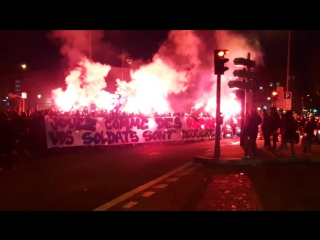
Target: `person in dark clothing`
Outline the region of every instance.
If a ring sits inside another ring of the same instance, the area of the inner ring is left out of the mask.
[[[272,149],[275,150],[276,150],[276,144],[278,136],[278,130],[281,126],[281,122],[280,117],[275,107],[271,107],[270,110],[270,128],[271,134],[273,138],[273,142]]]
[[[305,148],[304,146],[303,153],[306,153],[307,151],[311,152],[312,140],[313,142],[314,134],[314,130],[317,129],[317,124],[314,116],[311,116],[309,120],[305,123],[304,131],[306,135],[307,144]]]
[[[12,160],[11,153],[13,149],[15,141],[16,140],[14,135],[12,123],[7,113],[1,111],[0,116],[0,156],[4,154],[4,162],[7,166],[9,170],[13,170],[16,168],[13,168],[12,164]],[[0,166],[0,170],[2,170],[1,165]]]
[[[298,124],[294,119],[292,111],[287,111],[284,115],[281,121],[281,130],[282,142],[277,151],[276,150],[277,155],[281,155],[282,151],[286,148],[287,148],[287,142],[290,142],[290,147],[292,155],[292,156],[296,156],[294,145],[295,144],[295,140],[298,128]]]
[[[19,115],[18,122],[18,127],[19,131],[18,140],[18,144],[17,148],[18,152],[18,157],[20,158],[24,158],[27,156],[26,153],[28,141],[29,128],[29,121],[28,121],[26,113],[23,112],[23,114],[22,112],[20,117]]]
[[[256,156],[256,152],[257,146],[256,141],[258,133],[258,126],[262,123],[262,119],[258,114],[256,110],[251,110],[251,111],[248,117],[247,116],[247,121],[244,127],[244,135],[246,139],[245,154],[243,157],[244,158],[248,158],[252,157],[255,158]]]
[[[232,115],[228,121],[232,131],[232,138],[236,137],[235,136],[236,130],[236,125],[237,125],[235,120],[233,116]]]
[[[261,129],[263,134],[264,142],[264,147],[267,149],[271,149],[271,144],[270,140],[271,132],[270,128],[271,124],[271,120],[270,116],[267,112],[266,109],[263,109],[262,120]]]

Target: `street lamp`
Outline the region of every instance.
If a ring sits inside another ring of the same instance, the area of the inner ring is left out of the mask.
[[[28,68],[27,67],[27,65],[25,64],[21,64],[21,68],[24,69]]]
[[[41,94],[39,94],[37,96],[39,100],[41,98]]]

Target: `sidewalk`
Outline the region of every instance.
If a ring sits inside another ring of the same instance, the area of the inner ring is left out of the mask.
[[[203,154],[199,156],[194,156],[194,162],[204,164],[212,164],[235,165],[255,165],[260,164],[281,163],[294,162],[292,163],[311,162],[320,162],[320,145],[316,145],[312,146],[312,153],[302,154],[302,146],[296,143],[295,148],[297,156],[295,157],[292,156],[290,150],[285,150],[282,152],[282,156],[278,156],[274,151],[268,150],[263,149],[263,140],[257,140],[257,147],[258,145],[257,153],[257,157],[254,159],[244,159],[240,158],[245,154],[243,150],[239,144],[225,146],[221,147],[221,156],[218,160],[213,158],[214,153],[214,149],[211,149]],[[278,142],[277,147],[280,146]]]

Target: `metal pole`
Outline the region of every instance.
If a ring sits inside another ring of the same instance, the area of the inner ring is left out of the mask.
[[[92,60],[92,42],[91,44],[92,39],[91,34],[91,30],[89,30],[89,59]]]
[[[220,118],[220,114],[221,110],[220,110],[221,92],[221,75],[217,75],[217,81],[216,100],[216,118],[215,135],[215,139],[214,158],[216,158],[216,159],[220,158],[220,141],[221,129]]]
[[[25,112],[25,98],[23,98],[22,105],[22,112]]]
[[[124,60],[124,52],[122,49],[122,76],[121,80],[123,80],[123,74]]]
[[[288,35],[288,47],[287,62],[287,66],[286,81],[286,92],[289,92],[289,82],[290,74],[289,76],[290,68],[290,51],[291,47],[290,49],[291,41],[291,30],[289,30]]]

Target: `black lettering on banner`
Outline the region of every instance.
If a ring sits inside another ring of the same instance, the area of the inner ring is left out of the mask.
[[[160,131],[162,130],[153,132],[152,138],[154,139],[152,140],[165,140],[166,132],[164,131]]]
[[[131,142],[139,142],[139,137],[137,136],[137,132],[133,131],[130,131],[130,134]]]
[[[129,125],[129,118],[121,118],[120,121],[120,130],[122,130],[125,126],[126,130],[130,130]]]
[[[137,127],[135,128],[140,129],[140,118],[136,117],[137,118],[131,118],[130,125],[130,129],[133,129],[133,127]]]
[[[164,128],[165,124],[165,122],[163,118],[155,118],[155,121],[157,124],[158,125],[157,128],[159,130],[163,128]]]
[[[91,132],[84,132],[82,135],[83,144],[88,145],[92,144],[93,140],[93,137],[91,136]]]
[[[96,131],[96,126],[97,120],[93,118],[85,118],[85,121],[83,118],[79,118],[78,125],[77,123],[76,130],[92,131],[92,132]],[[85,122],[85,124],[80,124],[83,122]]]
[[[124,140],[127,144],[129,142],[128,137],[131,131],[122,131],[122,135],[123,134],[125,138]],[[129,122],[128,121],[128,123],[129,123]]]
[[[168,140],[172,140],[171,139],[172,134],[177,132],[177,130],[175,129],[169,129],[168,131],[167,129],[168,139]]]
[[[105,120],[105,126],[107,130],[112,130],[112,120],[108,118]]]
[[[144,130],[148,129],[148,118],[142,117],[141,119],[141,123],[140,128],[137,129],[140,129]]]
[[[157,117],[159,118],[155,118],[155,122],[158,124],[157,129],[160,130],[164,128],[166,129],[170,129],[174,128],[176,129],[180,129],[182,128],[182,124],[180,118],[181,117],[169,118],[161,118]]]
[[[115,130],[119,130],[120,125],[119,124],[119,120],[117,119],[116,118],[113,122],[112,126]]]
[[[122,132],[120,131],[118,131],[116,135],[116,143],[118,143],[119,139],[123,144],[125,142],[122,137]]]
[[[74,142],[74,137],[72,135],[72,131],[70,130],[66,130],[68,131],[63,131],[49,132],[49,134],[48,134],[53,145],[59,144],[57,143],[60,142],[60,145],[64,145],[62,144],[68,145],[72,145]]]
[[[177,129],[181,129],[182,127],[182,123],[180,119],[180,117],[175,117],[174,122],[174,128]]]
[[[109,144],[118,143],[120,140],[120,143],[127,143],[130,141],[129,138],[130,136],[131,142],[137,142],[140,140],[139,139],[136,132],[130,130],[128,131],[117,131],[116,133],[111,131],[107,131],[104,133],[103,131],[99,132],[91,133],[93,132],[86,132],[82,134],[82,136],[83,144],[87,145],[96,144],[96,145],[101,144],[105,144],[106,142]]]
[[[173,118],[165,118],[164,121],[164,125],[166,129],[168,129],[172,128],[173,124]]]
[[[64,129],[64,128],[68,127],[68,129],[74,129],[75,126],[77,122],[77,118],[73,118],[69,117],[68,118],[58,117],[54,117],[52,122],[50,122],[50,127],[51,125],[52,130],[56,131],[60,128],[59,127]]]
[[[93,140],[94,144],[99,144],[101,141],[101,134],[98,132],[96,132],[93,137]]]
[[[146,131],[144,131],[142,135],[142,136],[146,142],[148,142],[152,140],[152,132],[148,130]]]

